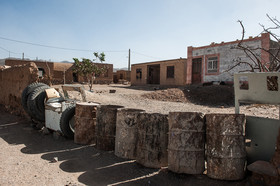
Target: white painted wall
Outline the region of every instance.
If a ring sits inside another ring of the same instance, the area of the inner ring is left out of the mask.
[[[236,43],[232,44],[225,44],[227,45],[209,47],[201,49],[194,49],[192,53],[193,57],[200,56],[202,56],[214,54],[220,54],[220,61],[219,65],[220,65],[219,75],[205,75],[205,67],[206,59],[202,60],[203,70],[202,69],[203,77],[203,81],[205,82],[218,81],[233,81],[233,74],[249,68],[245,65],[239,66],[235,68],[229,72],[224,72],[227,70],[235,64],[238,58],[244,61],[252,63],[252,62],[249,57],[248,58],[244,52],[244,51],[237,49],[232,49],[238,44]],[[255,40],[253,41],[248,41],[243,43],[247,45],[254,48],[259,47],[261,47],[261,41],[259,40]],[[260,50],[256,50],[255,53],[260,56],[261,52]]]

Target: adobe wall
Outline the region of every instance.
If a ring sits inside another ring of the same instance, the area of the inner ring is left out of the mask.
[[[94,83],[95,84],[109,84],[113,82],[113,64],[96,63],[95,64],[100,67],[104,67],[108,68],[107,72],[104,72],[106,73],[100,75],[100,76],[95,78]],[[83,82],[88,83],[87,78],[83,77],[79,75],[78,78],[78,82],[81,83],[85,83]]]
[[[65,78],[65,83],[69,84],[74,82],[73,75],[73,63],[66,63],[35,61],[34,62],[38,68],[40,68],[44,69],[45,73],[43,74],[43,78],[40,78],[39,81],[48,84],[50,83],[49,76],[50,74],[52,84],[63,84],[64,82],[64,76]],[[99,63],[94,63],[98,66],[108,67],[108,73],[101,75],[95,79],[94,83],[99,84],[107,84],[113,82],[113,64]],[[11,66],[27,64],[34,61],[27,60],[11,59],[6,59],[5,62],[6,65]],[[83,82],[87,82],[87,80],[82,77],[78,76],[78,82],[82,83]]]
[[[48,74],[50,73],[52,76],[54,69],[54,63],[52,62],[35,61],[27,60],[10,59],[9,59],[6,59],[5,62],[5,64],[9,66],[22,65],[27,64],[32,62],[35,63],[38,68],[40,68],[44,69],[45,73]]]
[[[147,83],[147,64],[134,64],[136,65],[132,65],[131,68],[131,85],[146,85]],[[136,71],[137,69],[141,69],[142,71],[142,75],[141,79],[137,79],[136,76]]]
[[[95,63],[96,65],[100,67],[104,67],[108,68],[107,71],[107,73],[106,71],[103,75],[102,73],[98,78],[97,76],[94,82],[96,84],[109,84],[113,82],[113,64],[109,64]]]
[[[2,69],[0,71],[0,104],[4,105],[7,110],[17,115],[23,115],[24,111],[21,105],[21,94],[25,87],[39,79],[38,78],[38,69],[35,63],[30,63],[22,65],[11,67],[12,68]]]
[[[117,80],[121,80],[119,79],[130,81],[130,71],[124,70],[119,70],[116,72],[117,78]],[[121,77],[122,75],[122,79]]]
[[[73,83],[73,70],[72,72],[73,63],[53,63],[54,67],[52,81],[53,84],[63,84],[64,82],[64,77],[65,79],[65,83],[68,84]]]
[[[171,62],[161,64],[160,71],[160,85],[173,85],[178,86],[185,85],[185,79],[186,59],[179,59],[181,60],[169,61]],[[167,78],[167,66],[174,66],[174,78]]]
[[[181,86],[186,84],[186,71],[187,59],[174,59],[176,60],[172,60],[153,62],[149,63],[135,64],[131,66],[131,85],[145,85],[147,84],[147,80],[148,66],[151,65],[160,65],[160,85],[167,86]],[[167,66],[174,66],[174,78],[167,78]],[[137,80],[136,75],[136,69],[142,69],[142,78]]]

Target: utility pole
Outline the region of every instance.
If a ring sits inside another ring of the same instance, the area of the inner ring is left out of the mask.
[[[131,52],[129,48],[128,61],[128,71],[130,71],[130,52]]]
[[[22,60],[24,60],[24,53],[22,53]]]

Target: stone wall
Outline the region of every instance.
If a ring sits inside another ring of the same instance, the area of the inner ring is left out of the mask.
[[[25,87],[34,82],[38,80],[38,69],[34,62],[18,66],[14,66],[10,68],[2,69],[0,71],[0,104],[4,105],[7,110],[17,115],[23,115],[24,111],[21,105],[21,94]]]

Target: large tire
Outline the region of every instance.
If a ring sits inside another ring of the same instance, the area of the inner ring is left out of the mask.
[[[21,102],[24,109],[28,114],[28,109],[27,102],[29,94],[33,91],[38,87],[45,86],[49,86],[43,83],[33,82],[35,83],[32,83],[26,87],[23,91],[21,95]]]
[[[62,113],[60,121],[60,127],[62,134],[66,137],[70,139],[73,139],[74,137],[74,121],[75,109],[75,105],[73,105],[69,107],[64,111]]]
[[[42,112],[45,112],[45,106],[46,92],[44,91],[40,93],[37,98],[37,105],[38,109]]]
[[[44,91],[38,95],[37,102],[37,106],[40,111],[45,112],[45,108],[46,92]],[[59,92],[58,92],[60,96],[59,100],[57,101],[60,102],[64,101],[64,99],[63,95]]]
[[[45,89],[47,89],[50,87],[48,86],[41,86],[34,89],[28,96],[27,102],[27,106],[29,113],[31,116],[33,118],[39,121],[44,122],[45,120],[45,110],[40,110],[38,106],[38,104],[45,104],[43,103],[39,103],[38,99],[40,94],[44,94],[45,93]]]

